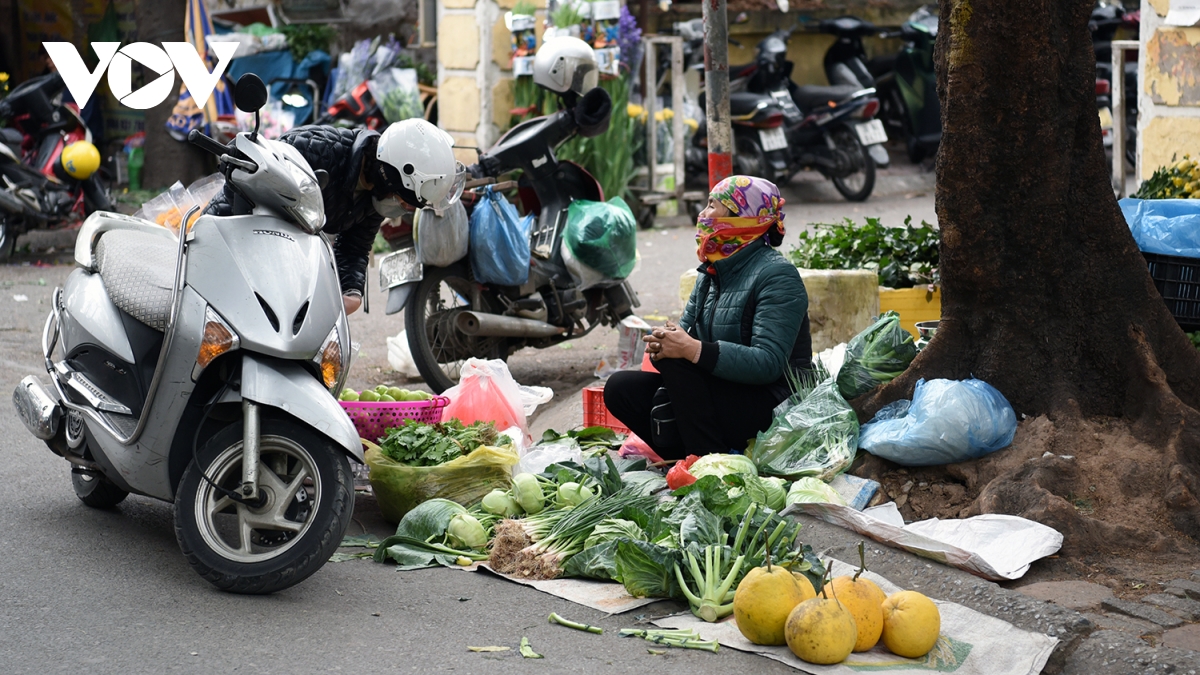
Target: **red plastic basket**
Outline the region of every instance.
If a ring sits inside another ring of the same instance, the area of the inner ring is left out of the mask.
[[[618,419],[609,412],[605,405],[603,394],[604,389],[601,385],[582,389],[583,401],[583,421],[585,427],[594,426],[601,426],[609,428],[619,433],[626,434],[630,433],[629,429],[622,424]]]
[[[338,401],[354,424],[361,438],[376,442],[386,434],[386,429],[398,426],[405,420],[412,420],[432,424],[441,422],[444,410],[449,402],[449,398],[437,396],[430,400],[406,402],[382,402]]]

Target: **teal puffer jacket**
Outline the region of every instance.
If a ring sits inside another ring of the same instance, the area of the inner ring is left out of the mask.
[[[697,281],[680,321],[680,326],[703,343],[699,364],[721,379],[748,384],[786,384],[785,367],[811,369],[811,340],[807,311],[808,305],[806,289],[796,268],[764,240],[759,240],[730,257],[712,264],[715,274],[709,273],[707,264],[701,265]]]

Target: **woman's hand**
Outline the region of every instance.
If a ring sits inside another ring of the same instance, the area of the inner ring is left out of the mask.
[[[362,302],[362,296],[357,294],[347,294],[343,296],[344,311],[347,315],[351,314],[359,308]]]
[[[668,322],[665,326],[653,328],[650,334],[642,338],[647,344],[647,350],[651,355],[651,359],[655,361],[665,358],[678,358],[687,360],[694,363],[698,361],[701,349],[701,342],[689,335],[672,322]]]

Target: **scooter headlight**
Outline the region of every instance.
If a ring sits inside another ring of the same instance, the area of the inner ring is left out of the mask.
[[[338,327],[335,326],[325,340],[316,358],[320,368],[322,380],[327,388],[334,391],[341,383],[345,367],[345,355],[342,348]]]
[[[239,347],[240,340],[234,331],[210,306],[205,309],[205,322],[203,332],[203,336],[196,360],[196,364],[193,370],[193,380],[218,357]]]
[[[325,223],[325,215],[323,209],[323,201],[320,187],[316,180],[301,168],[290,161],[281,162],[289,175],[297,184],[299,191],[299,196],[296,203],[285,208],[299,225],[311,234],[316,234],[322,229]]]

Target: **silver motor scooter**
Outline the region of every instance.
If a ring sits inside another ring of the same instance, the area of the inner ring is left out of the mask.
[[[235,86],[235,102],[242,111],[256,111],[256,132],[240,134],[227,147],[193,130],[188,140],[218,155],[221,169],[238,195],[232,217],[201,216],[177,237],[164,227],[119,214],[97,211],[81,227],[75,250],[76,268],[55,295],[43,336],[43,350],[51,387],[28,375],[12,396],[22,422],[57,454],[70,461],[75,492],[86,505],[109,509],[132,492],[174,502],[176,537],[187,560],[199,574],[224,591],[265,594],[297,584],[322,567],[339,545],[351,519],[354,497],[349,458],[363,461],[359,435],[331,392],[340,390],[348,366],[350,338],[331,246],[320,233],[325,219],[318,177],[294,147],[258,136],[257,111],[266,101],[266,88],[256,76],[246,75]]]

